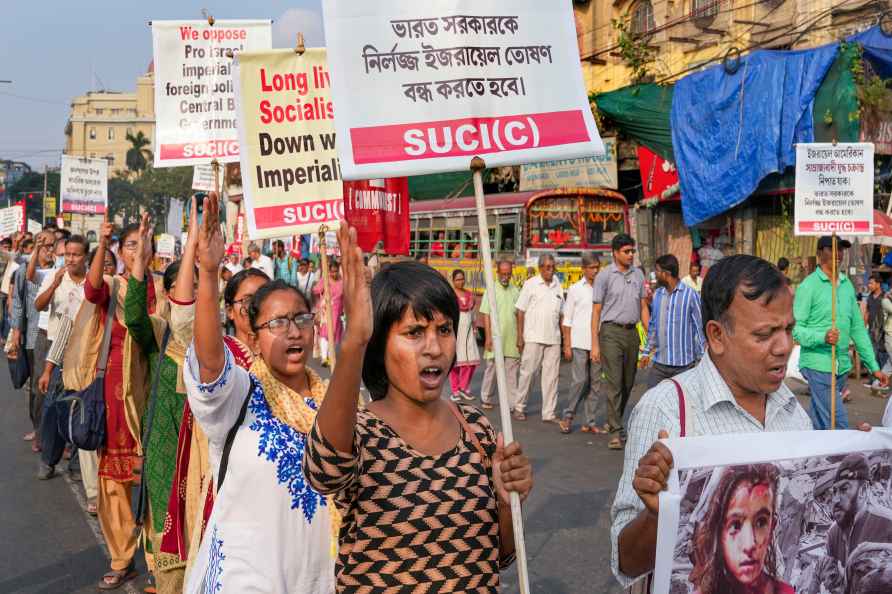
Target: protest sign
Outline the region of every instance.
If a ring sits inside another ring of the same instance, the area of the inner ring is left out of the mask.
[[[27,231],[33,234],[41,233],[42,229],[42,226],[40,222],[31,219],[27,219]]]
[[[329,78],[325,49],[307,49],[301,55],[291,50],[243,53],[238,56],[234,76],[237,83],[236,95],[241,151],[240,159],[244,201],[250,240],[318,232],[322,224],[336,230],[343,215],[343,185],[335,145],[334,113],[330,97]]]
[[[809,143],[797,145],[795,188],[794,235],[828,235],[832,233],[851,235],[873,235],[874,145],[869,143]]]
[[[156,255],[159,257],[173,259],[175,256],[175,247],[176,241],[173,235],[166,233],[162,233],[158,238],[156,244]]]
[[[94,159],[62,155],[62,161],[60,194],[63,212],[86,214],[101,214],[106,211],[108,196],[108,162],[104,159]]]
[[[358,244],[364,252],[374,252],[378,241],[382,241],[384,253],[396,255],[408,255],[410,239],[409,218],[409,201],[408,178],[393,178],[367,181],[344,182],[344,204],[345,218],[357,231]]]
[[[472,4],[458,0],[428,3],[411,0],[377,0],[370,11],[367,0],[324,0],[323,7],[339,139],[338,147],[345,179],[363,179],[467,170],[473,156],[483,157],[489,167],[562,159],[590,157],[604,152],[584,88],[571,3],[534,0],[479,0]],[[375,92],[359,93],[355,89],[369,87]]]
[[[218,190],[214,185],[214,173],[212,165],[195,165],[193,168],[193,173],[192,190],[200,192],[209,192]]]
[[[57,204],[55,196],[45,196],[43,200],[44,216],[46,218],[55,218],[57,211]]]
[[[22,229],[24,222],[24,211],[21,205],[15,205],[7,208],[0,209],[0,238],[4,238],[9,237]]]
[[[206,21],[152,21],[154,60],[156,132],[154,158],[155,167],[207,164],[216,159],[220,164],[237,160],[239,152],[236,125],[235,106],[231,74],[232,60],[226,53],[269,49],[271,45],[271,22],[267,20],[216,20],[212,26]]]
[[[653,594],[711,592],[756,591],[743,585],[763,584],[761,592],[861,592],[856,585],[882,578],[884,588],[870,591],[892,591],[892,573],[874,574],[877,562],[889,562],[892,540],[892,489],[889,479],[892,468],[892,431],[876,428],[870,431],[790,432],[721,435],[667,439],[674,460],[667,491],[660,494],[656,561]]]
[[[520,184],[520,191],[529,191],[558,188],[577,187],[590,187],[616,189],[618,185],[616,142],[615,137],[602,138],[606,153],[600,155],[557,161],[550,161],[526,164],[521,167]]]

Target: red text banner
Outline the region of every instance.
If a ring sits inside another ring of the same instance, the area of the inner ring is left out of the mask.
[[[357,230],[357,238],[360,247],[367,252],[375,251],[379,241],[384,253],[395,255],[408,255],[410,239],[408,178],[393,178],[367,181],[344,182],[344,213],[346,221]]]

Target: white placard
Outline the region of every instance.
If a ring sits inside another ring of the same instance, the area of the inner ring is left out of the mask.
[[[271,46],[271,22],[267,20],[216,21],[212,26],[206,21],[152,21],[154,60],[156,128],[154,167],[207,164],[215,159],[221,163],[237,161],[239,154],[233,82],[230,73],[232,61],[227,52],[268,50]]]
[[[467,170],[473,156],[481,156],[489,167],[592,156],[604,152],[583,83],[571,1],[547,2],[540,0],[441,0],[434,3],[411,0],[323,0],[323,8],[341,165],[344,179],[364,179]]]
[[[217,191],[214,185],[214,179],[213,166],[208,164],[209,165],[195,165],[193,168],[193,173],[192,190],[206,192]]]
[[[167,258],[173,258],[175,255],[175,245],[176,241],[174,236],[163,232],[158,238],[156,244],[156,248],[157,256]]]
[[[19,205],[15,205],[7,208],[0,209],[0,237],[4,238],[12,235],[22,230],[24,222],[23,208]]]
[[[63,155],[62,160],[60,194],[62,202],[62,212],[86,214],[102,214],[106,211],[108,196],[108,162],[104,159],[94,159]]]
[[[33,234],[36,234],[41,232],[43,228],[41,224],[37,221],[31,219],[27,219],[27,231]]]
[[[602,139],[605,147],[605,154],[575,159],[525,164],[521,167],[520,184],[520,191],[575,187],[590,187],[614,189],[618,188],[618,175],[616,145],[616,137],[606,137]]]
[[[832,557],[841,538],[834,535],[833,486],[860,474],[866,478],[853,488],[864,489],[859,505],[889,507],[892,491],[882,472],[892,464],[892,430],[875,428],[870,431],[809,431],[719,435],[665,439],[674,460],[667,491],[660,493],[656,560],[652,594],[697,591],[697,580],[715,578],[716,592],[735,591],[737,586],[765,573],[764,581],[774,583],[773,592],[799,592],[816,591],[815,575],[824,580],[825,557]],[[884,537],[877,542],[892,542],[892,517],[881,526],[878,519],[870,528],[872,537]],[[718,521],[738,514],[751,540],[736,538],[731,522]],[[824,581],[822,591],[837,592],[839,585]],[[714,551],[713,544],[725,553],[717,557],[697,551]],[[844,542],[851,554],[859,542]],[[852,569],[842,560],[843,576]],[[718,558],[718,567],[710,561]]]
[[[866,236],[873,235],[874,183],[874,145],[870,143],[809,143],[796,145],[797,154],[795,184],[794,234],[820,236],[835,233]]]

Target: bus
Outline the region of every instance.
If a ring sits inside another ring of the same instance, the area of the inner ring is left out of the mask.
[[[546,253],[554,255],[557,263],[557,273],[564,287],[568,287],[581,277],[580,256],[583,251],[595,252],[605,265],[611,259],[610,244],[616,234],[630,232],[628,205],[623,195],[613,190],[594,188],[564,188],[542,191],[495,194],[485,196],[493,261],[507,257],[514,262],[514,282],[520,285],[535,272],[539,255]],[[467,289],[480,294],[484,291],[482,259],[479,255],[479,233],[474,196],[410,202],[410,252],[413,257],[426,256],[429,264],[449,278],[453,269],[459,268],[465,271]]]

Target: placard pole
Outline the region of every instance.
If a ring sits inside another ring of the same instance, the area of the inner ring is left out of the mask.
[[[483,274],[489,306],[489,314],[498,392],[501,425],[505,446],[514,441],[508,394],[500,323],[495,292],[495,282],[493,274],[493,264],[490,246],[487,216],[485,206],[482,175],[485,168],[485,161],[479,157],[473,157],[470,167],[472,171],[479,232],[479,247],[482,254]],[[511,491],[510,498],[520,594],[529,594],[529,580],[523,528],[522,510],[519,494]]]
[[[832,234],[832,264],[831,269],[832,273],[831,284],[831,330],[837,330],[837,289],[838,281],[837,258],[837,237],[835,231]],[[837,373],[837,344],[831,344],[831,384],[830,397],[831,430],[835,430],[836,426]]]
[[[327,225],[322,225],[319,230],[321,267],[324,287],[323,304],[325,315],[325,319],[327,338],[327,351],[323,354],[328,360],[330,365],[330,369],[333,373],[336,363],[336,350],[334,346],[334,329],[333,310],[331,296],[331,290],[329,274],[329,265],[327,253],[326,236],[328,229]]]

